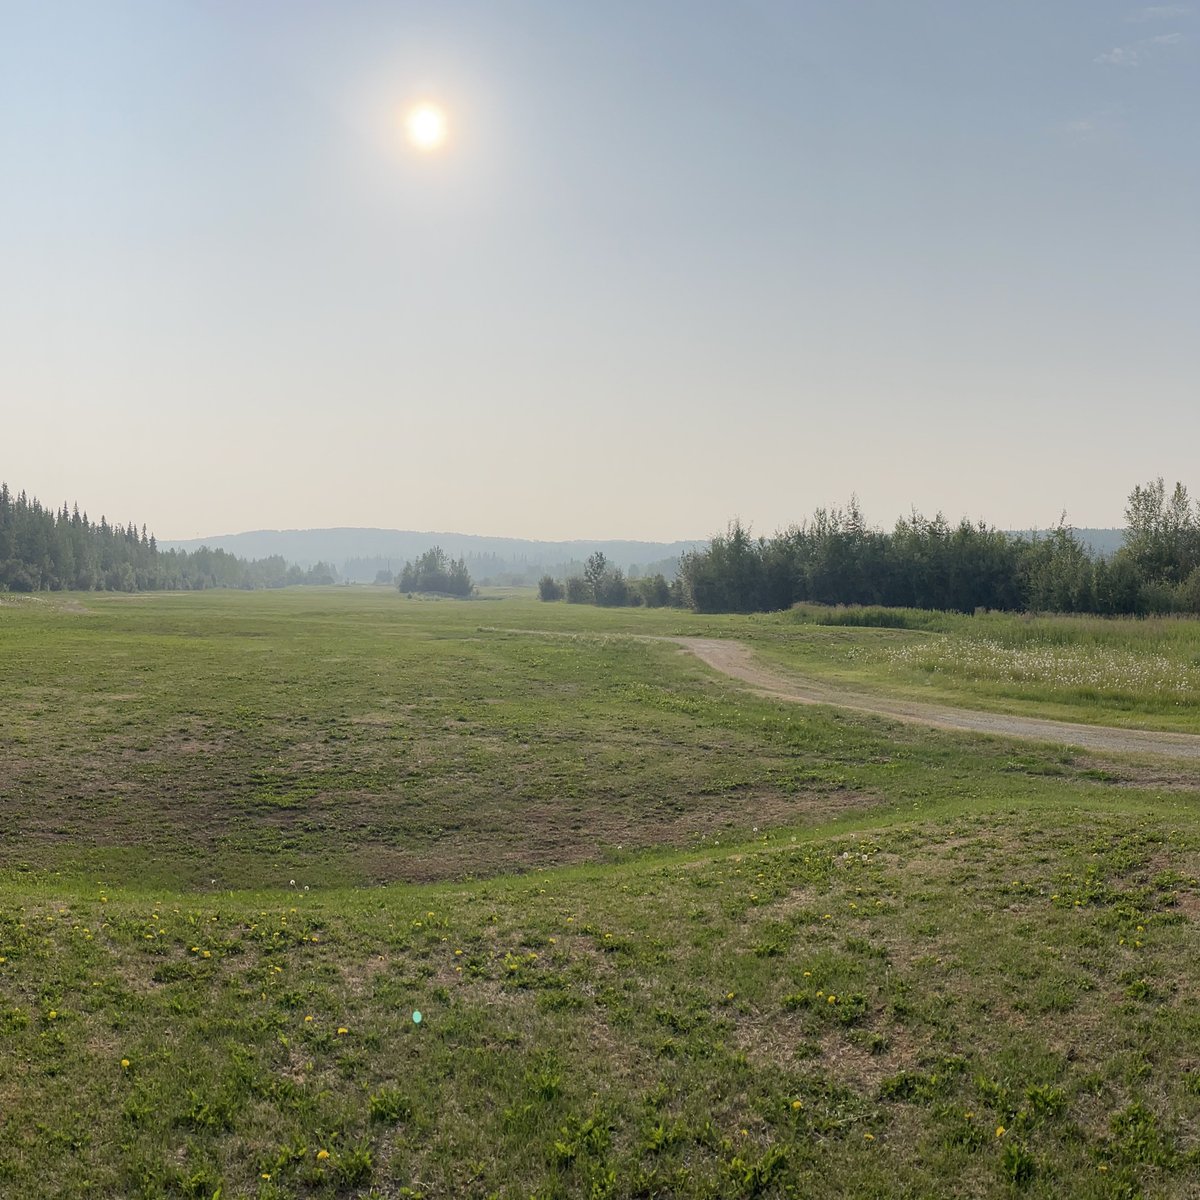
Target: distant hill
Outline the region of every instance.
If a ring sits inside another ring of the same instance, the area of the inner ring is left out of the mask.
[[[1110,557],[1122,546],[1126,530],[1117,528],[1075,528],[1074,533],[1092,555],[1099,557]],[[1028,538],[1047,531],[1043,530],[1024,530],[1015,532],[1019,536]]]
[[[707,539],[664,543],[621,540],[544,541],[453,533],[352,527],[298,530],[262,530],[161,543],[160,547],[193,550],[201,546],[224,550],[250,560],[276,555],[305,568],[322,561],[337,565],[343,579],[353,582],[371,582],[380,570],[398,571],[408,562],[437,544],[453,557],[464,557],[476,582],[531,583],[547,572],[556,576],[581,572],[583,561],[597,549],[624,571],[643,575],[661,572],[669,577],[675,574],[680,554],[707,544]]]

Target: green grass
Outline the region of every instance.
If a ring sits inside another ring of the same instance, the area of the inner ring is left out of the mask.
[[[705,618],[674,612],[618,611],[524,601],[422,602],[371,589],[50,599],[0,607],[0,708],[6,716],[0,762],[7,820],[0,831],[0,864],[114,884],[138,880],[212,888],[279,886],[300,873],[321,886],[451,878],[607,858],[659,845],[695,846],[764,828],[891,811],[914,812],[969,796],[999,798],[1095,791],[1097,763],[1080,753],[999,740],[964,741],[952,735],[754,698],[671,646],[614,634],[737,633],[768,649],[793,628],[779,619]],[[1107,787],[1137,780],[1125,767],[1105,766]],[[566,637],[504,632],[540,628]]]
[[[765,655],[796,631],[795,617],[728,618],[546,606],[518,598],[457,603],[409,602],[388,592],[344,589],[273,594],[50,598],[0,606],[0,1194],[27,1197],[651,1197],[1191,1196],[1199,1163],[1200,798],[1195,779],[1169,766],[1100,761],[1058,747],[959,736],[750,696],[671,647],[622,635],[698,632],[746,637]]]
[[[6,1099],[0,1175],[12,1195],[245,1196],[422,1195],[430,1197],[1010,1195],[1014,1179],[1032,1196],[1190,1195],[1199,1161],[1200,1023],[1194,1004],[1199,836],[1191,806],[1126,802],[1102,812],[1007,807],[934,824],[898,821],[842,838],[765,835],[744,848],[458,886],[218,895],[60,889],[50,881],[4,893],[0,974],[0,1088]]]

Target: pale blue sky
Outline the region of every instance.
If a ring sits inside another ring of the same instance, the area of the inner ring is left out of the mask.
[[[1116,524],[1131,485],[1159,473],[1199,488],[1200,400],[1200,16],[1191,4],[1052,3],[505,3],[0,3],[0,476],[54,504],[68,498],[177,538],[259,527],[363,524],[530,536],[702,537],[738,513],[764,533],[857,491],[871,519],[885,525],[914,505],[1014,527],[1051,524],[1064,507],[1077,525]],[[440,155],[418,156],[399,132],[404,106],[427,95],[448,109],[453,141]]]

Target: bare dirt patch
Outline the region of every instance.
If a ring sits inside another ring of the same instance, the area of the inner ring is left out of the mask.
[[[818,895],[816,889],[807,887],[796,889],[785,896],[762,906],[755,910],[754,921],[745,923],[745,927],[749,928],[763,919],[783,919],[802,914],[817,907]]]
[[[921,1048],[908,1031],[898,1028],[888,1031],[886,1048],[878,1052],[874,1052],[848,1039],[844,1034],[831,1030],[821,1038],[821,1064],[834,1080],[861,1093],[875,1093],[884,1079],[916,1067],[920,1060]]]
[[[338,963],[340,973],[350,994],[358,998],[368,993],[369,987],[378,976],[388,970],[391,964],[387,955],[375,955],[363,960]]]
[[[1118,761],[1095,755],[1081,755],[1073,758],[1073,766],[1080,770],[1100,773],[1100,781],[1115,787],[1142,790],[1181,791],[1200,791],[1200,771],[1193,767],[1163,763],[1131,762],[1125,759]]]

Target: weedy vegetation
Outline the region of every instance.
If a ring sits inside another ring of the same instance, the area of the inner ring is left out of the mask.
[[[802,605],[777,620],[791,622],[798,636],[780,638],[774,628],[755,644],[765,657],[808,674],[899,696],[1010,713],[1033,713],[1058,719],[1139,728],[1200,732],[1200,619],[1170,617],[1113,618],[1073,615],[954,614],[916,610]]]

